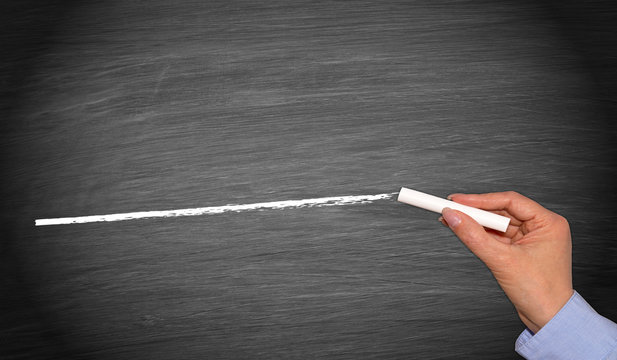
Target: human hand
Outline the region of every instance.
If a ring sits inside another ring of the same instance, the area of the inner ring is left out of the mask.
[[[510,218],[511,222],[505,233],[487,229],[462,212],[448,208],[444,209],[440,221],[450,228],[469,249],[486,264],[516,309],[523,323],[535,334],[563,307],[573,294],[571,268],[571,237],[568,223],[565,218],[546,209],[532,200],[514,192],[482,194],[452,194],[448,198],[455,202],[493,212]]]

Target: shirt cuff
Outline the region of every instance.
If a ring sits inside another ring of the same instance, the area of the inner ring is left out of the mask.
[[[610,356],[617,358],[617,324],[600,315],[575,291],[571,298],[551,320],[534,335],[528,328],[522,332],[516,342],[515,351],[527,359],[606,359]]]

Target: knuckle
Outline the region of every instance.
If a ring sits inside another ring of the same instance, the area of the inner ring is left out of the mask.
[[[524,196],[520,194],[521,193],[514,191],[510,190],[505,192],[504,193],[505,197],[509,199],[510,201],[514,200],[519,199]]]
[[[554,218],[555,224],[564,229],[569,229],[570,227],[568,220],[564,217],[558,214],[555,214]]]

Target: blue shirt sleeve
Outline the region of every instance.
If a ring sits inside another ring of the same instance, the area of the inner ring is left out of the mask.
[[[528,328],[518,337],[515,347],[516,352],[527,359],[585,359],[610,360],[617,359],[617,324],[598,314],[578,293],[575,292],[563,308],[543,327],[534,335]]]

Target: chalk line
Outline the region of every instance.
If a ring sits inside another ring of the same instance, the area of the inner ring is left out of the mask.
[[[307,207],[337,206],[370,203],[377,200],[388,199],[397,193],[384,193],[373,195],[341,196],[306,199],[278,201],[236,205],[230,205],[157,211],[148,211],[125,213],[71,217],[40,219],[35,219],[35,226],[40,226],[70,224],[120,221],[150,218],[159,218],[189,216],[208,215],[219,214],[229,212],[238,212],[267,209],[277,209]]]

